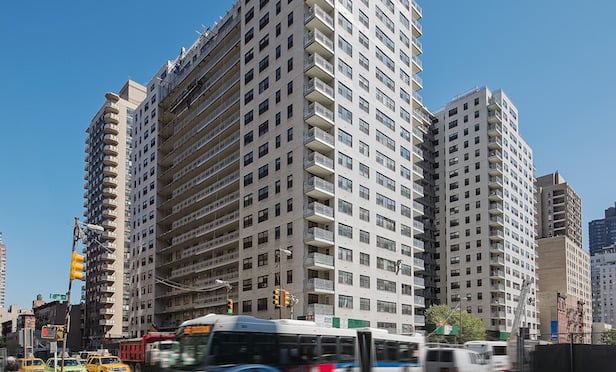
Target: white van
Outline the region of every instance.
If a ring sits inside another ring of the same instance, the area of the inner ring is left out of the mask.
[[[464,344],[465,348],[480,353],[484,358],[488,360],[490,366],[493,371],[507,371],[511,369],[512,365],[509,358],[507,346],[507,341],[488,341],[478,340],[476,341],[469,341]]]
[[[425,360],[425,372],[486,372],[490,371],[487,360],[483,359],[479,353],[463,348],[447,348],[427,348]]]

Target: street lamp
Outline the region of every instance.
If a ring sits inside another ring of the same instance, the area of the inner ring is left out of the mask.
[[[233,302],[231,298],[230,297],[230,292],[232,288],[231,284],[227,281],[221,279],[217,279],[216,278],[215,283],[225,287],[227,296],[226,295],[227,303],[227,313],[232,315],[233,311]]]
[[[460,295],[459,302],[459,341],[462,342],[462,298]],[[471,294],[468,294],[464,297],[466,301],[470,301],[471,300],[470,295]]]
[[[78,217],[75,217],[75,222],[73,230],[73,237],[71,255],[72,258],[69,276],[69,281],[67,295],[67,306],[65,318],[64,330],[62,348],[62,357],[61,372],[64,372],[64,361],[66,349],[67,338],[70,327],[70,320],[71,304],[70,299],[72,283],[74,279],[84,280],[81,273],[83,267],[81,264],[83,256],[76,254],[76,243],[85,238],[86,231],[91,231],[95,233],[102,233],[105,229],[98,225],[81,222]]]
[[[279,292],[282,296],[283,289],[282,282],[282,260],[281,253],[282,253],[287,257],[291,256],[293,252],[287,249],[283,249],[277,248],[276,251],[279,262],[278,270],[279,278]],[[282,303],[280,307],[279,305],[279,319],[282,319]]]

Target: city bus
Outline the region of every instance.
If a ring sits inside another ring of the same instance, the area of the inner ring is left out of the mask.
[[[478,340],[476,341],[469,341],[464,344],[465,348],[479,353],[488,363],[494,371],[507,371],[512,368],[512,364],[509,358],[508,351],[508,345],[507,341],[490,341]]]
[[[356,371],[369,369],[379,372],[422,372],[422,359],[424,344],[424,336],[419,334],[407,335],[389,334],[386,330],[370,328],[346,329],[323,327],[311,321],[283,319],[279,320],[266,320],[244,315],[209,315],[186,321],[179,326],[176,335],[176,340],[179,344],[179,356],[170,369],[174,371],[215,371],[249,364],[268,365],[283,371],[301,372],[306,371]]]

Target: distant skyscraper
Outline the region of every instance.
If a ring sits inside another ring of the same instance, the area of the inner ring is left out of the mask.
[[[0,308],[5,308],[5,301],[6,279],[7,257],[7,250],[6,246],[3,241],[2,234],[0,231]]]
[[[102,226],[105,232],[97,236],[100,242],[92,236],[87,239],[84,251],[86,255],[86,274],[85,297],[86,305],[84,347],[91,348],[100,347],[103,339],[118,339],[128,336],[128,316],[130,283],[128,277],[128,264],[126,260],[130,255],[130,199],[131,179],[130,156],[135,109],[146,96],[146,87],[129,80],[118,93],[106,93],[106,101],[93,118],[87,130],[86,145],[85,187],[84,202],[86,222]]]
[[[582,212],[581,199],[560,174],[557,172],[537,178],[536,184],[538,247],[538,270],[540,290],[538,294],[539,302],[541,331],[542,339],[550,341],[570,342],[567,333],[575,333],[574,341],[578,343],[590,343],[592,321],[591,306],[590,259],[589,254],[582,248]],[[553,335],[551,326],[556,321],[559,335]],[[564,310],[564,314],[560,310]]]
[[[534,298],[536,291],[536,265],[534,171],[533,152],[518,131],[518,110],[502,90],[493,92],[483,86],[455,98],[441,111],[434,114],[438,120],[435,126],[437,193],[436,213],[439,278],[439,300],[455,309],[459,306],[481,318],[491,337],[502,338],[509,336],[512,326],[524,279],[530,281],[529,297]],[[532,337],[537,337],[538,317],[534,303],[525,299],[526,311],[519,326],[527,326]]]
[[[591,255],[601,251],[605,247],[616,244],[616,202],[614,207],[610,207],[605,210],[604,219],[600,219],[594,220],[589,223],[589,247]]]
[[[616,287],[613,282],[616,277],[616,244],[605,247],[591,256],[591,270],[592,292],[593,304],[592,302],[593,323],[607,323],[616,328],[616,308],[614,304],[616,301]]]

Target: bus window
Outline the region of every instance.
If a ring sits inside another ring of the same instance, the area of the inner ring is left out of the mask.
[[[276,338],[274,334],[252,334],[252,340],[250,341],[251,349],[250,355],[252,356],[252,363],[272,365],[276,365],[279,364],[278,356],[279,354],[278,348],[276,344]]]
[[[299,354],[301,363],[308,364],[313,362],[317,356],[317,340],[316,336],[300,336],[300,352]]]
[[[321,342],[321,348],[320,357],[322,361],[337,361],[337,338],[332,336],[321,336],[320,340]]]
[[[387,361],[397,361],[398,359],[398,355],[399,343],[395,341],[387,341],[386,344],[386,355]]]
[[[280,357],[280,361],[282,365],[291,364],[299,364],[300,362],[299,350],[298,339],[298,335],[280,335],[279,338]]]
[[[418,363],[418,345],[414,343],[400,342],[400,349],[399,360],[405,362]]]
[[[340,362],[351,362],[355,360],[355,346],[356,340],[352,337],[340,337]]]

